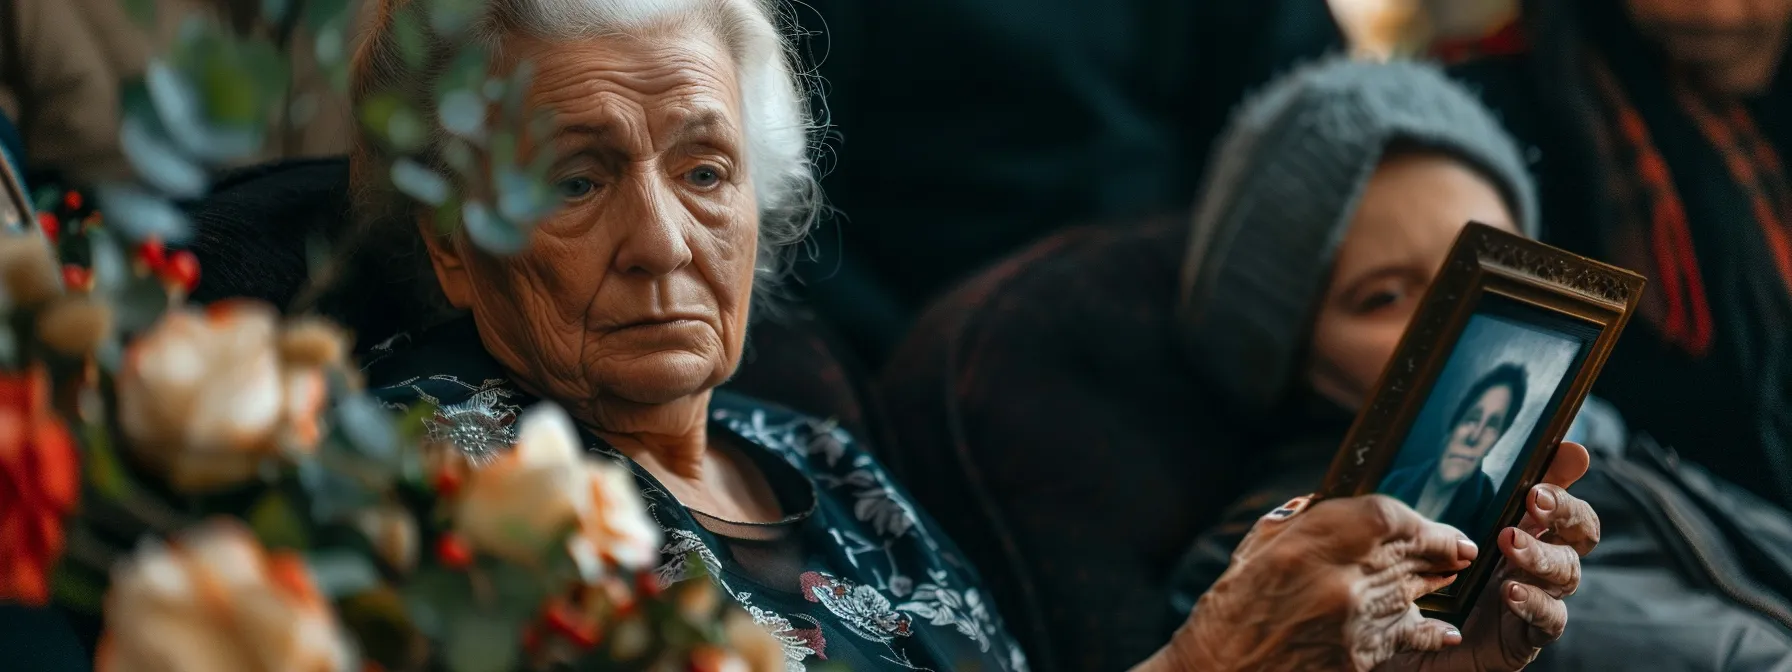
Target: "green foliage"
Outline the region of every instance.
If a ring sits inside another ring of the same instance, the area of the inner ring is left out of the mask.
[[[310,546],[310,534],[307,524],[288,496],[278,490],[265,493],[249,510],[246,519],[252,529],[263,544],[269,548],[303,550]]]

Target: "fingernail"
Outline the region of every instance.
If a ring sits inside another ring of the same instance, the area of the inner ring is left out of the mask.
[[[1523,600],[1525,595],[1524,590],[1519,583],[1511,583],[1507,589],[1508,599],[1516,602]]]
[[[1530,547],[1530,537],[1526,534],[1516,528],[1509,528],[1511,537],[1511,545],[1516,549],[1525,549]]]
[[[1552,492],[1546,488],[1539,487],[1537,490],[1536,503],[1539,510],[1546,512],[1553,511],[1556,506],[1556,500]]]
[[[1455,628],[1450,628],[1445,632],[1444,639],[1445,645],[1455,645],[1460,644],[1462,640],[1462,636],[1459,630]]]
[[[1471,541],[1466,539],[1459,539],[1457,543],[1459,550],[1459,558],[1465,560],[1471,560],[1478,556],[1478,546]]]

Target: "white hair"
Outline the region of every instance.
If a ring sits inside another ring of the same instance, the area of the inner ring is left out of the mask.
[[[794,19],[779,11],[778,0],[470,0],[483,5],[468,30],[468,44],[497,56],[507,36],[555,41],[643,35],[668,28],[708,30],[718,37],[731,57],[739,80],[747,166],[759,210],[755,302],[759,304],[788,271],[796,245],[806,237],[820,207],[820,189],[810,160],[819,138],[809,111],[809,91],[787,31],[794,28]],[[353,225],[361,229],[360,247],[377,249],[380,257],[367,260],[385,266],[397,264],[416,276],[409,279],[383,274],[385,283],[417,284],[411,296],[431,305],[431,310],[413,320],[436,321],[447,310],[416,229],[416,204],[392,187],[386,175],[376,173],[392,161],[381,141],[364,130],[357,139],[351,165],[355,209]],[[421,156],[427,162],[439,162],[439,150],[448,136],[437,120],[438,82],[460,46],[428,34],[426,64],[420,73],[407,64],[395,18],[410,4],[427,0],[371,0],[379,7],[354,61],[351,95],[357,106],[373,95],[395,95],[425,113],[433,127]]]

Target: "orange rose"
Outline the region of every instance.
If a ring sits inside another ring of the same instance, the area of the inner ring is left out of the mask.
[[[64,541],[63,520],[72,512],[79,495],[79,459],[74,440],[60,418],[49,407],[49,383],[46,371],[38,366],[24,373],[0,373],[0,602],[16,601],[40,606],[49,600],[49,573],[62,552]]]
[[[329,601],[317,590],[303,561],[292,553],[270,553],[240,524],[226,519],[206,524],[168,545],[147,542],[130,560],[116,568],[105,602],[106,631],[98,649],[96,672],[349,672],[355,663]]]

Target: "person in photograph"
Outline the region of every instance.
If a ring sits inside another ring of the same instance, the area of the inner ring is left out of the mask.
[[[1482,467],[1487,455],[1508,431],[1522,408],[1526,393],[1527,372],[1521,364],[1507,363],[1493,368],[1471,385],[1456,406],[1442,450],[1436,457],[1420,464],[1393,471],[1383,481],[1378,491],[1401,500],[1428,518],[1474,534],[1474,525],[1490,507],[1496,505],[1497,485]]]

